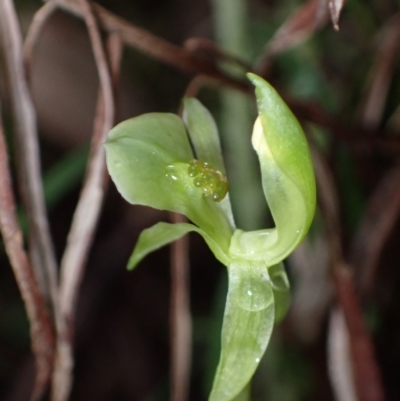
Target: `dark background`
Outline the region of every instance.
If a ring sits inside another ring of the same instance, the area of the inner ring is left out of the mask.
[[[400,127],[399,101],[400,83],[398,56],[399,45],[386,49],[383,44],[394,17],[398,19],[399,3],[391,0],[348,0],[342,14],[340,32],[335,31],[329,21],[314,31],[311,20],[304,20],[294,37],[301,38],[301,28],[310,30],[307,39],[272,56],[268,79],[300,104],[315,105],[348,129],[345,133],[308,121],[302,124],[325,155],[339,193],[344,253],[349,261],[354,239],[368,210],[369,201],[387,174],[398,162],[398,150],[383,151],[372,142],[374,138],[398,138]],[[127,204],[110,183],[80,293],[77,312],[75,380],[71,400],[122,401],[127,400],[150,401],[167,400],[169,396],[169,311],[170,292],[169,249],[165,248],[148,256],[133,273],[124,268],[141,230],[169,217],[166,213]],[[41,153],[51,228],[58,256],[62,254],[84,171],[97,94],[97,72],[83,21],[60,11],[50,21],[44,30],[36,50],[31,73],[31,84],[39,122]],[[254,381],[253,399],[273,401],[333,400],[326,353],[329,334],[329,314],[335,299],[329,272],[323,216],[318,211],[312,234],[304,246],[287,263],[292,282],[293,302],[287,319],[275,329],[271,343]],[[190,401],[206,400],[218,358],[219,331],[226,288],[225,268],[218,263],[200,238],[194,235],[190,239],[191,304],[194,334]],[[380,254],[371,290],[357,287],[367,326],[372,335],[388,401],[400,401],[398,381],[400,370],[399,226],[393,226]],[[28,323],[18,289],[2,245],[0,251],[0,399],[8,401],[26,400],[33,377],[33,359],[30,351]],[[118,120],[151,111],[177,112],[190,76],[130,48],[125,48],[118,99]],[[213,3],[203,0],[99,1],[112,12],[178,45],[194,35],[218,41]],[[262,58],[263,48],[302,2],[289,0],[246,1],[245,54],[236,54],[253,64]],[[380,73],[389,81],[387,94],[375,96],[375,107],[384,106],[375,123],[364,113],[366,101],[372,99],[370,87]],[[226,106],[218,90],[208,89],[201,92],[201,98],[222,125]],[[16,2],[22,26],[26,29],[41,2],[20,0]],[[240,189],[236,193],[235,211],[255,209],[259,216],[267,216],[265,209],[259,210],[259,203],[240,203]],[[12,125],[6,106],[4,115],[7,132],[12,145]],[[7,100],[7,90],[0,58],[1,94]],[[374,211],[378,217],[385,214],[385,194]],[[361,267],[354,264],[355,282],[362,276]],[[268,217],[256,220],[256,226],[267,227]],[[360,127],[377,129],[382,132],[357,132]],[[229,153],[228,157],[241,167],[241,159]],[[223,132],[223,143],[229,143],[229,133]],[[250,138],[251,127],[241,135]],[[386,59],[387,71],[378,63]],[[345,139],[349,131],[357,140]],[[253,118],[254,109],[246,115]]]

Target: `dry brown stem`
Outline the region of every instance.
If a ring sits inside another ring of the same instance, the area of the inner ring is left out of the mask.
[[[354,383],[356,388],[356,392],[360,401],[384,401],[384,396],[383,389],[378,365],[376,361],[373,343],[364,323],[360,303],[355,290],[353,278],[347,266],[340,266],[336,271],[333,277],[338,301],[343,311],[349,335],[351,360],[353,369]]]
[[[26,35],[24,44],[23,53],[24,62],[26,74],[28,79],[32,63],[32,58],[35,47],[44,26],[57,8],[58,8],[57,4],[53,2],[50,2],[45,4],[35,13]]]
[[[35,112],[26,82],[22,56],[22,39],[15,10],[11,0],[0,1],[0,35],[2,42],[11,100],[15,129],[18,175],[22,198],[28,216],[29,228],[30,261],[23,248],[22,234],[15,216],[15,205],[12,192],[10,174],[7,163],[8,157],[3,131],[1,136],[2,187],[0,191],[2,198],[0,209],[2,216],[2,231],[5,244],[27,312],[30,324],[32,348],[36,358],[37,370],[35,385],[32,395],[33,400],[40,399],[46,389],[49,381],[53,363],[54,345],[53,325],[49,310],[53,313],[53,319],[57,316],[57,276],[56,263],[45,208],[42,189],[39,153]]]
[[[367,127],[374,128],[378,127],[381,120],[395,69],[398,55],[398,51],[400,47],[400,14],[396,14],[378,33],[379,39],[375,57],[367,82],[366,93],[363,103],[361,119],[361,123]]]
[[[22,297],[24,302],[30,324],[30,328],[32,345],[32,349],[36,359],[37,370],[35,384],[31,397],[32,401],[40,399],[46,389],[49,381],[53,363],[54,341],[53,327],[44,300],[39,291],[34,275],[33,270],[23,246],[23,237],[15,211],[15,203],[11,180],[11,175],[8,164],[8,154],[1,117],[1,109],[0,112],[0,229],[5,247],[8,256]]]
[[[375,280],[379,263],[384,247],[398,220],[400,212],[400,165],[396,165],[384,175],[374,192],[370,195],[365,212],[360,224],[352,245],[351,256],[351,260],[354,266],[356,266],[359,280],[363,293],[371,294]]]
[[[252,90],[248,83],[227,75],[216,67],[215,63],[193,51],[171,44],[164,39],[148,32],[111,13],[97,4],[93,2],[93,10],[102,28],[108,33],[117,32],[124,44],[140,51],[162,62],[172,65],[180,70],[206,77],[211,83],[224,85],[249,94]],[[346,123],[340,121],[340,117],[327,115],[317,104],[294,100],[286,94],[278,90],[281,95],[299,119],[311,122],[326,128],[331,129],[333,134],[337,137],[344,140],[352,146],[366,152],[373,150],[391,154],[400,154],[400,140],[390,136],[390,132],[382,130],[378,131],[369,129],[362,126],[350,126]],[[83,17],[77,0],[43,0],[47,2],[55,2],[61,8],[77,16]],[[320,25],[325,17],[319,8],[314,8],[314,17]],[[312,8],[311,0],[307,6]]]
[[[102,202],[104,193],[105,162],[103,144],[114,120],[114,106],[112,82],[106,57],[96,20],[92,12],[90,4],[86,0],[81,0],[80,5],[88,30],[99,75],[100,85],[100,91],[98,105],[96,114],[90,155],[83,187],[73,219],[67,242],[67,246],[61,262],[60,299],[61,322],[57,329],[58,333],[57,342],[57,350],[52,390],[52,401],[67,401],[72,383],[74,317],[79,288],[84,272],[85,264],[92,241]]]
[[[170,323],[171,327],[171,401],[184,401],[188,399],[190,373],[191,351],[191,335],[192,331],[190,310],[188,280],[189,282],[189,238],[187,235],[172,243],[171,248],[171,272],[172,286]],[[173,223],[179,223],[187,221],[185,217],[176,213],[170,213],[171,219]]]
[[[29,220],[29,242],[30,260],[34,270],[36,280],[48,306],[56,313],[55,303],[57,296],[57,267],[45,208],[41,178],[41,173],[35,111],[26,82],[22,56],[22,39],[15,10],[11,0],[0,1],[0,37],[2,41],[14,119],[17,157],[18,178],[22,199]]]
[[[199,55],[203,54],[208,57],[211,62],[215,63],[219,61],[223,61],[239,67],[245,73],[252,70],[251,66],[243,60],[239,58],[228,53],[208,39],[196,37],[192,37],[185,41],[183,47],[195,53],[197,52]]]
[[[279,53],[289,49],[303,42],[307,39],[318,29],[325,24],[328,19],[326,0],[309,0],[294,11],[280,27],[275,33],[271,40],[267,43],[264,49],[264,53],[261,58],[256,71],[260,75],[267,76],[270,68],[271,57]]]
[[[140,28],[113,14],[94,2],[93,4],[93,11],[101,26],[105,31],[118,33],[121,39],[125,44],[145,53],[147,55],[154,58],[176,67],[181,70],[191,73],[203,73],[217,79],[223,84],[245,91],[248,85],[243,81],[239,81],[219,71],[215,64],[206,58],[194,53],[189,50],[175,45],[145,30]],[[52,1],[58,4],[61,8],[77,16],[82,17],[82,11],[78,0],[43,0],[47,2]]]
[[[349,337],[352,368],[356,393],[359,401],[383,401],[384,395],[378,365],[375,358],[372,340],[366,328],[363,320],[361,306],[355,290],[353,278],[349,268],[344,261],[341,240],[341,233],[338,197],[333,178],[328,167],[320,154],[314,151],[313,158],[318,186],[319,204],[321,208],[327,235],[330,252],[330,259],[331,273],[335,287],[338,305],[343,312]]]

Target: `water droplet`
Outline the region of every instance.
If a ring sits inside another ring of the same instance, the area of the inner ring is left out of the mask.
[[[259,311],[264,309],[270,305],[273,300],[273,296],[271,286],[268,279],[267,275],[263,276],[257,277],[245,277],[239,285],[239,291],[238,301],[241,307],[249,311]]]
[[[201,173],[203,171],[204,167],[204,163],[201,162],[195,159],[189,163],[188,172],[188,173],[190,177],[194,177]]]
[[[212,188],[209,187],[211,186],[207,186],[203,187],[203,192],[204,196],[209,196],[213,194],[213,192]]]
[[[202,176],[198,176],[200,177],[196,177],[193,181],[194,186],[198,187],[202,187],[204,184],[204,180]]]
[[[260,358],[255,358],[255,362],[258,363],[260,362]]]
[[[219,184],[219,176],[216,172],[212,171],[209,171],[203,174],[205,184],[211,188],[213,190],[217,188]]]
[[[166,177],[175,181],[178,181],[179,178],[175,171],[176,171],[176,169],[174,165],[168,165],[166,169]]]
[[[229,184],[225,181],[220,181],[218,185],[218,186],[214,192],[213,197],[214,201],[218,202],[222,200],[226,195],[228,191],[229,187]]]
[[[300,230],[296,230],[296,233],[299,234],[300,232]]]

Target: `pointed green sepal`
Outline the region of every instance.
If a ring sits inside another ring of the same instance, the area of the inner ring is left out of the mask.
[[[189,136],[195,152],[196,158],[203,162],[207,163],[215,169],[225,173],[225,168],[223,160],[220,141],[217,126],[210,112],[203,106],[201,102],[194,98],[184,98],[183,101],[184,108],[182,117],[188,131]],[[229,195],[228,193],[219,205],[219,206],[229,218],[232,229],[234,229],[235,225]]]
[[[137,242],[134,250],[130,258],[127,266],[129,270],[134,269],[141,260],[150,253],[160,248],[173,242],[190,232],[196,232],[202,236],[218,260],[225,265],[229,263],[229,258],[226,254],[213,239],[202,230],[192,224],[186,223],[179,223],[173,224],[162,222],[160,222],[149,228],[142,231]]]
[[[195,98],[184,98],[183,101],[184,108],[182,117],[185,124],[196,155],[199,160],[209,163],[216,169],[225,172],[225,168],[222,156],[219,136],[217,127],[213,118],[209,111]]]

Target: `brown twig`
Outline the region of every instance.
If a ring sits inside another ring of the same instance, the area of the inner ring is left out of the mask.
[[[331,272],[336,292],[337,301],[344,315],[349,336],[350,344],[350,352],[356,392],[359,401],[383,401],[384,397],[380,374],[375,358],[373,343],[363,321],[361,306],[356,294],[354,283],[350,270],[344,261],[340,234],[339,203],[333,179],[326,164],[320,155],[314,151],[313,158],[318,186],[319,201],[325,224],[330,251],[330,258]]]
[[[390,234],[398,220],[400,212],[400,165],[397,165],[389,170],[381,180],[377,188],[369,198],[366,209],[353,242],[350,256],[352,262],[356,267],[362,291],[368,294],[372,291],[374,280],[376,276],[379,261]]]
[[[184,401],[187,399],[189,387],[191,354],[191,321],[189,301],[189,291],[188,287],[189,275],[189,237],[186,235],[173,243],[171,246],[171,277],[172,281],[171,308],[171,375],[171,401]],[[178,223],[186,221],[185,217],[176,213],[171,213],[171,219],[173,223]]]
[[[29,242],[30,260],[33,267],[37,283],[48,305],[53,308],[52,312],[56,313],[55,304],[57,296],[57,266],[54,254],[44,202],[41,178],[40,160],[36,127],[36,116],[25,78],[22,56],[22,40],[17,18],[13,4],[11,0],[0,1],[0,36],[3,43],[7,73],[9,84],[15,127],[15,135],[17,143],[17,162],[19,182],[23,203],[28,216],[29,226]]]
[[[156,36],[143,29],[137,27],[123,19],[113,14],[96,3],[93,3],[93,10],[102,28],[109,32],[114,32],[118,33],[125,44],[145,53],[146,55],[162,61],[179,69],[191,73],[204,73],[216,79],[222,83],[243,91],[247,90],[248,85],[244,82],[228,76],[219,70],[215,65],[206,58],[181,47],[175,45],[162,38]],[[44,0],[45,2],[54,1],[63,9],[77,16],[82,17],[82,12],[79,4],[79,0]]]
[[[357,401],[357,397],[354,384],[354,378],[350,354],[350,344],[347,326],[342,309],[338,306],[331,308],[330,312],[327,343],[328,359],[328,367],[329,377],[331,381],[335,401]]]
[[[171,65],[181,70],[205,76],[209,78],[211,82],[222,84],[249,94],[252,93],[252,89],[248,83],[229,76],[216,68],[214,64],[193,52],[172,44],[161,38],[135,26],[123,19],[106,10],[94,2],[93,8],[101,26],[107,32],[117,32],[124,44],[140,51],[151,57]],[[283,93],[278,89],[281,95],[299,119],[311,122],[332,130],[335,136],[346,141],[351,146],[367,152],[372,150],[392,154],[400,154],[400,139],[392,137],[389,132],[382,130],[378,131],[369,129],[359,125],[351,126],[340,121],[339,117],[326,114],[317,104],[298,101]],[[82,18],[82,13],[76,0],[43,0],[47,2],[52,1],[58,4],[61,8]]]
[[[379,152],[391,155],[396,155],[400,153],[400,140],[397,136],[395,131],[378,130],[370,129],[364,126],[358,125],[350,125],[339,120],[340,118],[326,114],[319,105],[310,102],[298,101],[291,98],[278,90],[282,97],[296,116],[298,118],[303,121],[308,121],[330,130],[334,138],[345,141],[348,146],[359,152],[378,154]]]
[[[171,338],[170,342],[171,368],[171,375],[170,380],[171,384],[170,397],[171,401],[185,401],[188,397],[190,377],[191,349],[191,337],[192,331],[189,294],[189,270],[190,266],[189,257],[189,238],[187,235],[172,243],[171,248],[170,267],[171,265],[171,294],[170,317]],[[186,217],[177,213],[169,213],[172,223],[181,223],[187,221]],[[201,83],[205,83],[199,75],[192,80],[188,87],[198,78]],[[178,113],[182,117],[182,104]],[[200,89],[201,85],[199,86],[195,85],[196,89]]]
[[[89,4],[86,0],[80,0],[80,6],[85,19],[91,41],[100,81],[100,98],[95,119],[91,150],[84,184],[74,216],[67,242],[67,246],[61,262],[60,298],[61,324],[58,328],[58,338],[55,370],[53,378],[52,401],[66,401],[68,397],[72,383],[74,314],[79,287],[83,276],[85,264],[102,204],[104,189],[105,162],[103,146],[107,133],[111,129],[114,118],[114,106],[112,84],[107,62],[96,20]]]
[[[33,51],[44,26],[57,8],[58,8],[57,4],[53,2],[50,2],[45,4],[35,13],[26,35],[23,50],[23,56],[26,74],[28,79],[31,67]]]
[[[343,262],[343,254],[341,240],[341,230],[339,212],[339,201],[332,176],[328,166],[319,151],[318,152],[314,146],[311,146],[318,191],[318,203],[321,209],[325,225],[329,249],[330,261],[331,268],[334,269]]]
[[[114,100],[118,99],[117,98],[118,87],[120,75],[120,65],[123,53],[123,43],[118,33],[109,33],[106,41],[106,45],[109,63],[113,90],[114,96]],[[114,104],[114,109],[116,109],[116,104]]]
[[[207,85],[211,85],[215,82],[211,80],[211,79],[204,75],[197,75],[190,81],[186,88],[184,95],[184,97],[196,97],[201,89],[205,86]],[[178,114],[181,114],[181,110],[180,113]]]
[[[373,65],[369,74],[367,82],[366,94],[362,110],[361,123],[365,126],[372,128],[376,128],[379,124],[381,120],[388,93],[392,79],[400,46],[400,14],[397,14],[387,23],[379,33],[380,38]]]
[[[328,18],[328,6],[320,0],[308,0],[294,11],[280,27],[275,33],[271,40],[267,43],[256,69],[257,73],[262,76],[267,76],[270,69],[271,57],[276,54],[289,49],[303,42],[310,37],[313,33],[327,22]]]
[[[54,338],[53,327],[44,300],[41,295],[37,286],[32,268],[25,251],[23,247],[23,236],[19,226],[15,211],[15,203],[11,180],[11,174],[8,165],[8,153],[1,118],[1,109],[0,112],[0,229],[5,247],[7,253],[29,318],[32,345],[32,349],[36,359],[37,370],[35,384],[31,397],[32,401],[40,399],[47,387],[50,377],[52,367],[54,351]]]
[[[243,70],[243,73],[253,70],[251,66],[243,60],[239,58],[228,53],[208,39],[204,38],[197,37],[193,37],[185,40],[183,47],[189,50],[194,53],[204,54],[206,56],[214,63],[218,61],[222,61],[227,62],[238,67]]]
[[[378,365],[376,361],[373,343],[364,323],[360,303],[357,297],[353,278],[347,266],[341,266],[334,276],[334,280],[338,301],[343,311],[345,318],[350,340],[350,346],[351,358],[354,376],[354,380],[357,394],[360,401],[384,401],[384,395]]]

